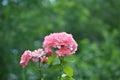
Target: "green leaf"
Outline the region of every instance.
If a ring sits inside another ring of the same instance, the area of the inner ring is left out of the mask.
[[[67,76],[65,77],[63,77],[59,80],[76,80],[74,78]]]
[[[71,76],[69,80],[76,80],[73,78]]]
[[[47,63],[50,64],[54,61],[55,57],[56,56],[50,56]]]
[[[73,76],[73,69],[69,66],[64,66],[63,68],[63,72],[66,74],[68,74],[66,75],[70,77]]]
[[[64,59],[62,63],[63,65],[68,64],[69,61],[65,60]]]
[[[51,72],[55,71],[55,70],[60,68],[60,64],[56,64],[52,65],[52,67],[50,69]]]

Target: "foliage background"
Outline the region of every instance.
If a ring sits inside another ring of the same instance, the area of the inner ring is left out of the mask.
[[[35,69],[31,62],[24,70],[20,65],[19,62],[20,61],[20,57],[24,51],[24,50],[28,49],[32,50],[37,49],[41,47],[44,36],[54,32],[61,32],[65,31],[65,32],[73,34],[73,35],[79,46],[78,45],[78,50],[74,56],[70,56],[70,57],[73,61],[74,62],[70,63],[74,70],[74,76],[75,80],[120,80],[120,25],[120,1],[118,0],[117,1],[113,0],[0,0],[0,80],[39,80],[39,74]],[[55,80],[56,74],[54,73],[50,73],[50,76],[45,80]]]

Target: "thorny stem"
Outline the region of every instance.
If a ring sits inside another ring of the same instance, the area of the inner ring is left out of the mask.
[[[38,63],[40,75],[40,80],[44,80],[44,76],[43,69],[42,70],[43,66],[41,62],[40,63],[40,59],[39,57],[39,62]]]
[[[61,57],[59,58],[60,62],[60,74],[58,80],[61,80],[63,72],[63,59],[65,58]]]

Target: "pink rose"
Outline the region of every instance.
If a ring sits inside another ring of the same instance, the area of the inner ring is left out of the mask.
[[[35,51],[31,52],[32,59],[34,62],[38,62],[40,59],[40,57],[44,56],[46,53],[42,50],[44,49],[39,49],[37,50],[33,50]]]
[[[23,66],[21,67],[25,67],[28,63],[31,58],[31,51],[27,50],[26,50],[21,57],[20,64]]]
[[[39,59],[41,59],[41,62],[46,63],[48,61],[48,57],[44,56],[43,56]]]
[[[61,56],[70,55],[72,54],[70,50],[65,48],[59,48],[61,49],[57,50],[56,51],[57,56]]]
[[[45,49],[45,53],[46,53],[50,56],[52,56],[52,52],[53,53],[51,49],[52,48],[46,47]]]
[[[73,38],[74,37],[70,34],[65,33],[67,32],[63,32],[59,33],[54,33],[49,35],[45,37],[43,44],[43,48],[44,47],[46,52],[49,54],[49,51],[52,52],[51,49],[52,47],[58,49],[54,52],[56,52],[58,57],[59,56],[72,55],[74,52],[75,54],[75,52],[77,49],[78,44],[76,42]],[[50,49],[45,49],[48,48]]]

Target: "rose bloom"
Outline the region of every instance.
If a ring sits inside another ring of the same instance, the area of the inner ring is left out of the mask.
[[[46,53],[50,56],[52,56],[52,51],[50,47],[46,47],[45,49],[45,53]]]
[[[39,59],[41,59],[41,62],[46,63],[48,61],[48,57],[44,56],[43,56]]]
[[[39,58],[45,55],[45,51],[44,53],[43,49],[39,49],[37,50],[33,50],[35,51],[31,52],[32,60],[35,62],[37,62],[41,59]]]
[[[57,48],[57,50],[55,50],[56,53],[59,58],[59,56],[72,55],[74,52],[75,54],[75,52],[77,49],[78,44],[76,42],[73,38],[74,37],[70,34],[65,33],[67,32],[63,32],[59,33],[53,33],[49,35],[44,38],[43,47],[44,47],[46,52],[49,54],[49,51],[51,54],[52,49],[51,51],[52,46],[53,48]]]
[[[31,51],[27,50],[26,50],[21,57],[20,64],[23,66],[21,67],[25,67],[28,63],[31,58]]]

